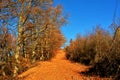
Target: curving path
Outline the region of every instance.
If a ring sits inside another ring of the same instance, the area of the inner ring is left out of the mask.
[[[52,60],[48,61],[39,62],[38,65],[32,68],[18,76],[20,77],[24,77],[24,79],[22,80],[101,80],[97,78],[90,79],[89,77],[86,77],[81,74],[78,73],[84,71],[89,67],[76,63],[73,63],[67,60],[66,60],[65,56],[65,52],[63,50],[59,50],[57,53],[57,54]]]

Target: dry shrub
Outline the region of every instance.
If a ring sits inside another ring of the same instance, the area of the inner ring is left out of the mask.
[[[67,59],[69,59],[76,62],[80,62],[84,64],[88,65],[92,62],[94,58],[93,58],[95,54],[95,50],[94,49],[95,45],[93,37],[95,35],[92,35],[88,37],[81,37],[78,35],[76,40],[72,41],[71,39],[70,46],[68,46],[65,48],[66,52]]]
[[[67,59],[74,61],[79,62],[84,64],[93,66],[88,72],[84,72],[87,74],[92,75],[97,75],[103,77],[112,77],[114,79],[118,80],[120,77],[120,34],[119,36],[120,32],[120,31],[118,31],[115,37],[115,40],[113,40],[113,36],[109,34],[109,32],[98,27],[95,30],[95,32],[85,37],[80,37],[79,35],[76,39],[76,40],[70,42],[70,45],[65,48],[66,52]]]

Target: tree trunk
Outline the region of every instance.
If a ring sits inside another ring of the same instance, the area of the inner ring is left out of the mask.
[[[22,46],[21,41],[22,43],[21,39],[23,31],[23,27],[24,29],[23,25],[24,21],[23,15],[24,3],[22,3],[21,12],[20,13],[18,27],[18,31],[17,44],[15,57],[16,63],[19,64],[21,62],[19,60],[20,50]],[[17,75],[18,69],[17,65],[15,65],[14,68],[14,75],[13,76],[15,77]]]

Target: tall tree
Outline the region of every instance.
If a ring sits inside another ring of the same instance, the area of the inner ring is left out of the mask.
[[[17,31],[16,34],[17,34],[16,49],[13,53],[15,58],[14,73],[13,77],[14,76],[16,76],[19,70],[19,68],[18,64],[21,64],[20,59],[20,57],[27,58],[25,59],[32,61],[30,62],[34,62],[36,59],[36,55],[40,54],[40,59],[41,57],[41,56],[46,55],[43,53],[50,53],[51,49],[54,49],[54,50],[59,48],[64,42],[65,41],[63,36],[61,32],[60,31],[60,26],[61,26],[66,22],[63,15],[62,14],[62,7],[59,5],[56,7],[53,6],[53,0],[0,0],[0,25],[6,24],[7,27],[15,31]],[[53,47],[57,47],[55,49]]]

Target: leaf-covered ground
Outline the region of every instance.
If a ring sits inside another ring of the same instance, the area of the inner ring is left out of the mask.
[[[67,60],[66,60],[65,56],[65,52],[62,50],[61,50],[57,52],[55,57],[49,61],[45,61],[37,63],[37,66],[34,67],[25,72],[18,76],[24,80],[111,80],[109,79],[104,79],[97,77],[91,77],[85,76],[79,73],[85,71],[90,67],[80,64],[71,62]]]

